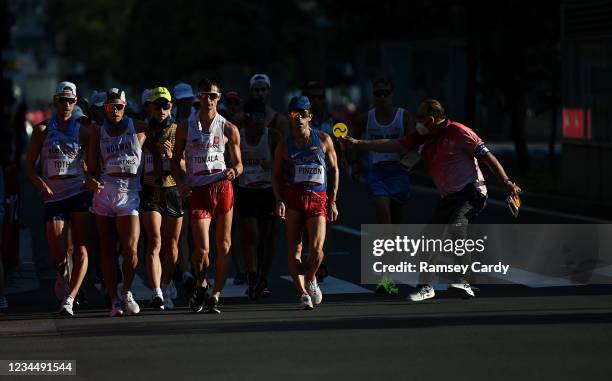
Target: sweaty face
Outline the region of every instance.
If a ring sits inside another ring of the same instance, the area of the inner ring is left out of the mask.
[[[295,110],[289,112],[289,121],[293,129],[303,129],[307,128],[312,117],[308,110]]]
[[[198,89],[198,97],[200,101],[200,109],[202,110],[209,111],[216,108],[221,96],[219,87],[214,85],[209,89]]]
[[[172,103],[164,99],[158,99],[153,104],[153,109],[152,116],[159,122],[163,121],[170,116],[172,108]]]
[[[375,106],[386,106],[392,104],[392,95],[393,91],[390,85],[382,83],[379,83],[375,85],[373,90],[374,102]]]
[[[54,96],[54,105],[56,114],[64,119],[67,119],[71,117],[73,111],[76,104],[76,98],[59,96]]]
[[[118,99],[110,100],[105,103],[104,108],[106,118],[112,123],[115,124],[119,123],[122,119],[124,115],[125,111],[125,103]]]
[[[432,116],[428,116],[427,105],[423,104],[421,104],[417,109],[417,111],[415,117],[415,123],[417,124],[422,123],[424,127],[425,127],[431,132],[435,126],[435,120]]]
[[[270,89],[267,85],[267,84],[259,82],[254,84],[251,89],[251,96],[255,99],[257,99],[261,101],[266,102],[269,96],[270,90]]]

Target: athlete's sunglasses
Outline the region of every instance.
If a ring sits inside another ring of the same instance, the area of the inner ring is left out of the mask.
[[[170,110],[172,106],[170,102],[161,102],[159,103],[154,103],[155,110],[158,111],[162,110],[166,111]]]
[[[65,103],[70,104],[74,104],[76,102],[76,98],[63,97],[59,97],[58,100],[59,103],[63,104]]]
[[[389,97],[387,96],[391,95],[391,91],[386,89],[380,89],[382,90],[377,90],[373,92],[374,96],[378,98],[385,97]]]
[[[123,104],[111,103],[109,103],[104,106],[106,111],[109,112],[114,111],[112,110],[120,111],[124,109],[125,105]]]
[[[310,115],[310,114],[309,110],[293,110],[289,112],[289,115],[291,118],[295,118],[300,117],[304,119],[308,118]]]
[[[263,93],[267,92],[269,88],[267,87],[253,87],[252,90],[255,93]]]
[[[219,98],[221,94],[217,92],[199,92],[198,95],[200,97],[207,97],[211,100],[215,100]]]

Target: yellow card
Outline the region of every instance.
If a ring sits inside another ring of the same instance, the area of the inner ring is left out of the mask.
[[[348,135],[348,127],[346,124],[342,123],[336,123],[333,127],[333,135],[336,137],[343,137]]]

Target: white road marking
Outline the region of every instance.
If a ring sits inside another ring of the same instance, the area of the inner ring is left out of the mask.
[[[612,265],[607,265],[609,266],[600,267],[593,270],[593,273],[600,275],[601,275],[612,278]]]
[[[331,228],[338,231],[349,234],[357,236],[361,236],[362,234],[361,230],[359,230],[342,225],[332,225]]]
[[[370,290],[344,280],[330,276],[328,276],[319,285],[323,294],[342,294],[371,293],[374,292]],[[281,278],[289,282],[293,283],[293,278],[289,275],[281,276]]]

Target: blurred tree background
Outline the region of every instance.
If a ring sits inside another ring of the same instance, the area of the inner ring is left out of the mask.
[[[63,56],[83,64],[85,78],[93,87],[102,87],[109,76],[137,88],[143,88],[155,80],[161,83],[192,77],[196,74],[213,73],[229,65],[244,65],[255,68],[265,68],[273,64],[281,65],[289,74],[294,87],[311,78],[321,79],[332,85],[346,81],[345,66],[361,55],[366,47],[392,41],[458,39],[465,41],[467,58],[466,115],[467,123],[474,119],[479,96],[487,107],[489,128],[494,130],[508,121],[508,132],[514,143],[520,168],[526,170],[530,165],[525,136],[525,120],[529,103],[533,112],[557,111],[559,104],[559,3],[547,0],[534,2],[522,1],[492,2],[462,0],[378,1],[356,0],[348,3],[330,0],[254,1],[227,0],[222,2],[177,0],[171,2],[158,0],[126,0],[119,2],[99,0],[56,0],[48,3],[50,30]],[[378,61],[366,55],[365,63],[371,63],[367,73],[361,73],[362,78],[376,74]],[[554,139],[556,120],[551,120],[551,139]]]

